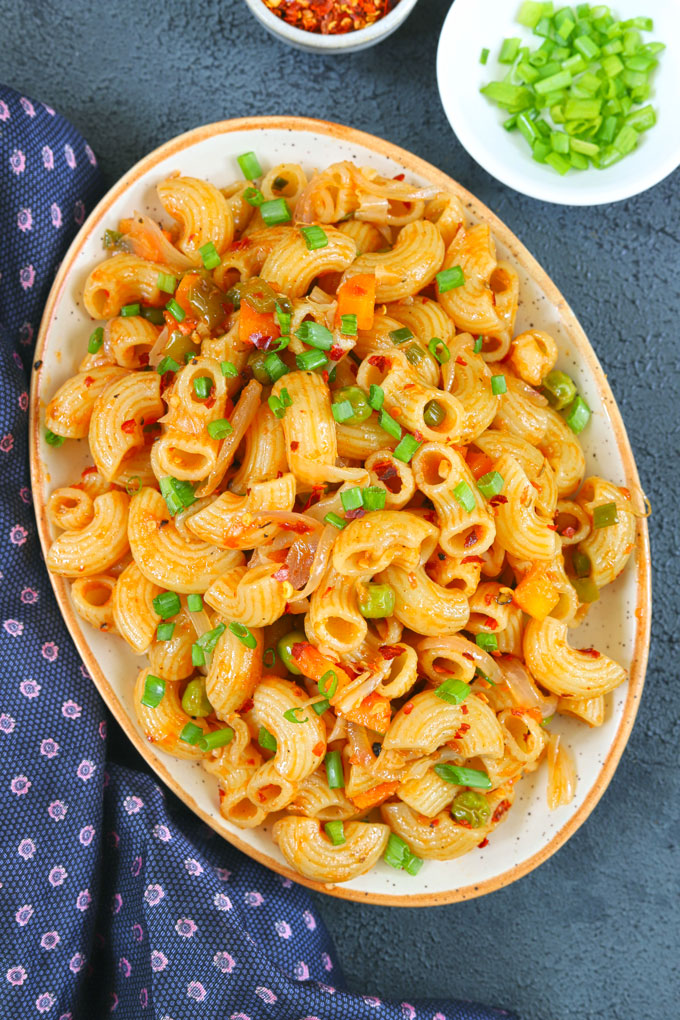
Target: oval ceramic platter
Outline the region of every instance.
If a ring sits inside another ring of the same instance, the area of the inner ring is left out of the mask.
[[[43,409],[59,384],[76,371],[93,325],[82,305],[83,285],[90,270],[104,257],[101,239],[105,228],[115,228],[119,219],[136,209],[163,218],[154,188],[172,171],[206,178],[221,187],[241,176],[235,156],[254,149],[265,169],[282,162],[299,162],[307,170],[345,159],[368,165],[389,176],[402,172],[421,184],[432,183],[459,193],[470,219],[489,221],[502,258],[513,262],[521,278],[517,332],[534,326],[555,336],[560,348],[559,366],[572,375],[595,414],[583,437],[589,472],[600,473],[639,493],[639,479],[620,414],[596,356],[563,296],[514,235],[483,205],[443,173],[409,153],[375,137],[337,124],[305,119],[268,117],[226,121],[198,128],[165,144],[136,165],[102,200],[82,228],[63,261],[46,306],[36,352],[37,369],[32,379],[31,448],[32,480],[41,541],[46,550],[53,539],[44,508],[52,488],[72,482],[88,464],[86,441],[69,441],[57,451],[43,442]],[[546,765],[520,782],[514,808],[485,847],[451,862],[428,861],[415,878],[380,862],[371,872],[344,885],[329,887],[308,881],[290,871],[270,836],[271,827],[242,831],[225,822],[219,812],[216,782],[197,764],[173,758],[149,744],[138,727],[132,702],[133,683],[141,662],[121,639],[95,631],[75,614],[67,583],[55,575],[51,579],[63,616],[87,668],[106,703],[135,746],[169,788],[204,821],[247,854],[287,877],[340,897],[376,903],[411,906],[445,903],[485,894],[526,874],[555,852],[584,821],[608,785],[632,727],[643,684],[647,656],[650,612],[650,566],[646,522],[640,519],[635,553],[623,575],[604,592],[575,639],[575,646],[596,645],[628,667],[630,680],[609,696],[605,725],[595,730],[561,716],[557,725],[574,754],[579,774],[574,802],[550,813],[546,803]]]

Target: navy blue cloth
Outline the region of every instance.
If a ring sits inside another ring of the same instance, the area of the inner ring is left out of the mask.
[[[51,1020],[97,1020],[110,1014],[128,1020],[147,1017],[157,1020],[336,1020],[485,1020],[511,1016],[507,1012],[460,1002],[385,1003],[346,992],[328,935],[305,889],[257,865],[204,826],[149,776],[106,762],[106,711],[79,658],[56,607],[42,561],[32,508],[28,474],[27,383],[34,339],[51,280],[71,238],[102,190],[95,155],[72,125],[49,108],[0,85],[0,660],[3,669],[0,708],[0,808],[3,818],[0,840],[0,1017]]]

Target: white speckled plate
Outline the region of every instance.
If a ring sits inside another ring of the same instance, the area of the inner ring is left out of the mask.
[[[470,194],[426,162],[375,137],[339,125],[304,119],[270,117],[227,121],[199,128],[167,143],[140,162],[106,195],[81,229],[62,264],[46,306],[36,352],[37,368],[32,377],[31,450],[32,477],[41,541],[46,549],[53,540],[44,510],[50,489],[71,482],[88,463],[86,441],[68,442],[57,451],[43,443],[43,410],[56,388],[75,371],[93,326],[80,301],[88,271],[103,258],[101,238],[105,228],[115,228],[119,218],[137,208],[161,216],[154,186],[173,170],[206,178],[221,186],[240,176],[235,156],[245,151],[256,151],[265,170],[278,162],[299,162],[308,169],[347,159],[372,166],[388,176],[403,171],[418,183],[433,182],[459,192],[472,220],[483,218],[491,223],[501,256],[513,262],[521,278],[517,331],[534,326],[550,332],[559,342],[561,367],[572,375],[595,414],[583,437],[589,469],[637,490],[639,481],[625,430],[604,374],[582,330],[563,297],[514,235]],[[281,873],[332,894],[355,900],[410,906],[445,903],[486,893],[517,879],[545,860],[584,822],[608,784],[630,733],[643,685],[647,657],[650,610],[650,566],[646,522],[639,521],[636,552],[623,575],[602,596],[575,640],[576,646],[595,645],[625,664],[630,672],[630,681],[608,697],[606,723],[597,730],[561,716],[556,724],[575,754],[579,784],[574,802],[551,813],[546,807],[546,766],[521,782],[513,809],[485,847],[451,862],[427,862],[415,878],[381,863],[369,873],[340,887],[318,886],[290,872],[266,829],[242,831],[226,823],[219,814],[216,783],[197,764],[177,760],[151,747],[138,728],[132,703],[133,684],[140,662],[120,639],[91,629],[74,613],[67,583],[53,576],[52,582],[63,616],[98,689],[133,743],[166,784],[206,822],[249,855]]]

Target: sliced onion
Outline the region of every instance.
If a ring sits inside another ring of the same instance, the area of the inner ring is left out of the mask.
[[[163,353],[169,339],[169,330],[166,324],[159,334],[154,344],[149,352],[149,365],[156,368],[162,359]]]
[[[130,230],[124,234],[122,239],[125,243],[126,248],[136,255],[144,259],[155,262],[160,262],[179,270],[185,270],[191,268],[194,263],[182,253],[166,238],[158,224],[148,217],[137,212],[133,214]]]
[[[191,611],[187,609],[187,613],[196,632],[197,640],[206,633],[213,629],[213,625],[205,609],[195,612]],[[206,661],[202,666],[196,667],[203,675],[207,675],[209,671],[209,661]]]
[[[363,673],[333,699],[332,704],[336,711],[346,715],[354,708],[358,706],[370,694],[374,692],[380,683],[380,675]]]
[[[347,720],[347,738],[351,753],[351,758],[353,762],[366,769],[372,769],[375,765],[377,761],[376,757],[373,752],[366,728],[362,725]]]
[[[547,757],[548,763],[548,776],[547,799],[549,808],[553,810],[562,805],[570,804],[575,794],[577,778],[575,765],[572,753],[563,743],[560,734],[552,733],[548,739]]]
[[[556,695],[544,696],[538,689],[521,661],[511,656],[506,656],[500,662],[501,671],[503,679],[518,707],[536,708],[540,711],[543,718],[551,716],[556,710],[558,699]]]
[[[233,459],[240,444],[260,407],[261,384],[253,379],[243,389],[231,417],[232,432],[222,442],[217,457],[216,463],[208,478],[204,480],[197,490],[196,495],[201,498],[214,492],[222,480]]]

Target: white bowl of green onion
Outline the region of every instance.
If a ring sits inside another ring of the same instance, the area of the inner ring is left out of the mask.
[[[655,185],[680,165],[680,4],[675,0],[619,0],[613,5],[577,3],[568,6],[525,0],[455,0],[444,23],[438,48],[437,67],[439,90],[447,117],[462,146],[494,177],[518,191],[540,200],[569,205],[596,205],[626,199]]]

